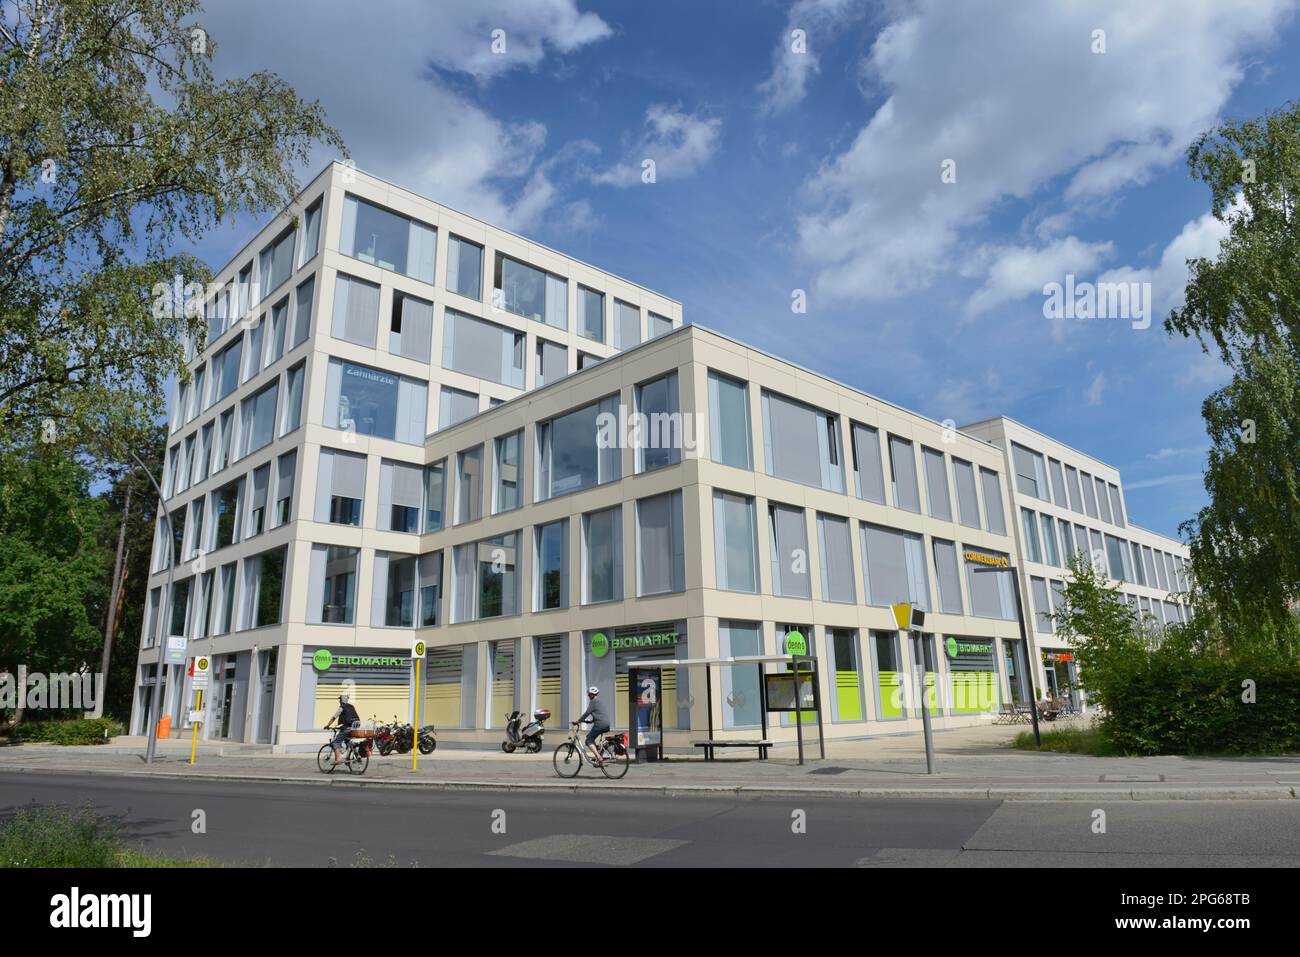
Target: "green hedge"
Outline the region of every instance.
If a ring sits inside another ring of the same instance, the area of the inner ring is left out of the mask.
[[[1107,737],[1123,752],[1135,754],[1264,754],[1300,753],[1300,668],[1277,660],[1254,664],[1214,657],[1166,657],[1156,654],[1138,666],[1110,679],[1103,725]],[[1246,680],[1254,683],[1254,704],[1242,701]]]
[[[25,721],[9,730],[9,736],[14,740],[22,742],[42,742],[60,745],[93,745],[106,743],[105,730],[109,738],[122,734],[123,726],[116,719],[107,718],[54,721]]]

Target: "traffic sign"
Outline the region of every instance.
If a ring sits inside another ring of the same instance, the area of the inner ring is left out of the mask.
[[[411,653],[413,658],[421,658],[425,656],[426,648],[426,644],[424,640],[413,640]]]
[[[193,662],[191,670],[192,678],[192,688],[196,690],[206,690],[209,684],[210,670],[210,659],[206,656],[198,656]]]

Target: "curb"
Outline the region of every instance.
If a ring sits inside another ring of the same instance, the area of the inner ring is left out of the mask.
[[[1100,800],[1225,800],[1248,801],[1297,799],[1296,789],[1285,785],[1261,785],[1165,787],[1144,789],[1083,787],[1070,788],[959,787],[833,787],[744,784],[633,784],[591,782],[533,781],[519,782],[462,780],[412,781],[315,776],[217,774],[94,768],[84,769],[8,765],[0,764],[0,770],[51,775],[78,775],[175,780],[198,783],[210,781],[262,784],[294,784],[303,786],[441,790],[448,791],[517,791],[572,792],[598,790],[611,794],[685,796],[780,797],[784,796],[908,800],[1078,801]]]

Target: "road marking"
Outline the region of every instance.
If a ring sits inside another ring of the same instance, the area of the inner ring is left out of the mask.
[[[556,834],[511,845],[488,853],[489,855],[594,864],[631,865],[690,843],[682,840],[595,835]]]

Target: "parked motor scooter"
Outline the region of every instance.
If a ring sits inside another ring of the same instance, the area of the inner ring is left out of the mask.
[[[502,743],[503,752],[514,753],[519,747],[530,753],[538,753],[542,750],[544,730],[544,721],[552,715],[550,709],[539,709],[532,713],[533,721],[524,726],[523,722],[523,712],[513,711],[507,715],[506,738]]]

